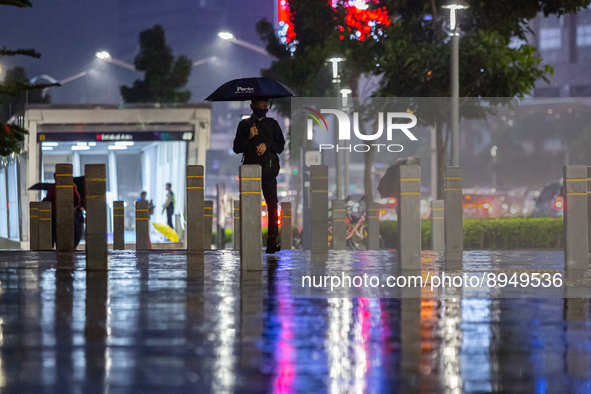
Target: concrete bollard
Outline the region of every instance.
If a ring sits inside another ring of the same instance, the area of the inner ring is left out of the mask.
[[[52,215],[51,202],[38,202],[38,250],[42,251],[45,250],[53,250],[52,231]]]
[[[84,166],[85,179],[86,223],[86,264],[87,270],[108,270],[107,220],[106,189],[106,164],[90,164]]]
[[[445,174],[445,192],[444,196],[445,202],[445,217],[444,221],[445,233],[445,260],[462,261],[463,251],[463,208],[462,179],[463,175],[461,167],[446,167]]]
[[[367,250],[380,250],[380,245],[379,238],[380,240],[379,222],[379,204],[372,202],[368,202],[367,205],[368,232],[368,237]]]
[[[591,167],[587,167],[587,213],[588,217],[587,221],[588,227],[588,243],[589,253],[591,253]]]
[[[217,208],[216,213],[217,222],[216,231],[216,242],[218,250],[225,249],[225,223],[226,215],[225,208],[226,196],[226,192],[225,183],[218,183],[216,186],[217,195],[216,204]]]
[[[38,226],[39,222],[38,217],[39,219],[38,206],[39,202],[30,202],[30,209],[29,216],[30,220],[29,227],[29,235],[30,251],[36,251],[40,250],[39,247],[39,228]]]
[[[444,200],[433,200],[431,203],[431,243],[433,251],[445,251],[445,225],[444,221],[445,217]]]
[[[124,221],[125,213],[124,201],[113,201],[113,250],[124,250],[125,248],[124,234],[125,226],[125,219]]]
[[[72,164],[56,164],[55,170],[56,182],[56,216],[56,248],[58,252],[72,252],[75,250],[74,237],[74,207],[73,184],[73,168]]]
[[[421,173],[419,165],[401,165],[396,170],[396,180],[399,185],[398,189],[400,194],[397,197],[397,207],[398,249],[397,253],[399,266],[401,270],[421,270],[421,230],[420,209],[421,197],[420,193],[421,181]]]
[[[328,166],[324,165],[313,165],[310,168],[310,224],[311,250],[312,253],[328,253]]]
[[[347,237],[346,218],[346,201],[342,200],[331,200],[332,220],[332,250],[346,250]]]
[[[587,167],[579,165],[563,167],[563,176],[564,182],[563,191],[564,205],[563,203],[564,217],[565,241],[565,269],[568,271],[587,271],[588,267],[588,228],[587,219],[588,215],[587,208]]]
[[[192,253],[203,253],[204,249],[204,167],[201,165],[188,165],[186,168],[186,186],[187,216],[187,238],[187,252]]]
[[[149,250],[149,201],[139,201],[135,203],[136,227],[136,250],[141,251]]]
[[[241,267],[242,271],[257,271],[262,270],[262,244],[261,221],[261,165],[242,165],[239,172],[240,196],[240,249]]]
[[[290,202],[281,202],[281,210],[282,214],[281,221],[281,233],[280,238],[281,246],[282,250],[292,250],[292,210]]]
[[[240,202],[241,201],[237,200],[233,202],[233,246],[234,250],[240,250]]]
[[[212,241],[213,233],[212,235],[213,221],[213,201],[204,201],[204,236],[203,240],[204,250],[212,250]]]

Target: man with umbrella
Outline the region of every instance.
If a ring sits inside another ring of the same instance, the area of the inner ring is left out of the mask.
[[[262,98],[252,99],[250,106],[253,112],[251,117],[243,120],[239,123],[233,145],[233,151],[238,154],[243,153],[243,164],[259,164],[262,169],[262,191],[267,204],[268,224],[267,253],[274,253],[282,249],[278,242],[277,185],[277,176],[280,170],[278,154],[283,153],[285,141],[281,128],[275,119],[266,117],[268,110],[268,98]]]

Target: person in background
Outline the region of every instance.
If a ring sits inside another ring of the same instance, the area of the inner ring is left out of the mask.
[[[56,241],[56,183],[49,185],[46,197],[42,201],[47,202],[45,201],[51,202],[52,220],[52,244],[55,245]],[[74,201],[73,210],[79,210],[80,205],[81,201],[80,199],[80,195],[75,184],[73,184],[73,193]],[[76,237],[76,232],[75,235],[75,247],[77,247],[80,241],[80,237]],[[54,172],[54,182],[56,176]],[[76,223],[76,216],[75,221]]]
[[[149,218],[153,214],[154,208],[153,200],[147,200],[147,193],[146,191],[142,191],[140,195],[140,198],[136,201],[138,202],[148,201],[149,211]]]
[[[172,218],[174,212],[175,202],[175,198],[174,194],[171,189],[171,183],[167,183],[166,185],[167,195],[167,199],[163,207],[163,212],[166,211],[167,217],[168,226],[174,229],[173,225]]]

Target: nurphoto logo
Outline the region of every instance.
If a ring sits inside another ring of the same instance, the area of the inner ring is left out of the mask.
[[[356,137],[363,141],[377,141],[383,134],[385,128],[387,140],[391,141],[395,131],[400,131],[412,141],[417,141],[416,136],[409,130],[417,125],[417,119],[414,114],[406,112],[378,112],[378,127],[375,134],[364,134],[360,132],[359,123],[359,112],[353,112],[353,131]],[[328,131],[328,125],[325,118],[322,114],[331,114],[335,115],[338,125],[338,141],[347,141],[351,139],[351,123],[350,116],[343,111],[334,109],[320,109],[320,112],[308,107],[303,107],[305,113],[311,117],[307,121],[307,139],[312,141],[314,124],[315,123],[319,126],[321,130]],[[332,144],[319,144],[319,151],[335,149],[338,151],[343,149],[350,151],[352,149],[356,152],[366,152],[370,150],[372,145],[377,147],[378,152],[384,145],[389,152],[397,153],[403,151],[403,146],[399,144],[371,144],[371,146],[366,144],[358,144],[351,146],[336,146]],[[402,119],[410,120],[410,122],[398,123]]]

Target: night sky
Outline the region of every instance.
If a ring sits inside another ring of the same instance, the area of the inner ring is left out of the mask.
[[[121,103],[118,86],[132,83],[138,74],[97,59],[95,53],[101,50],[108,50],[113,57],[132,63],[138,49],[137,42],[139,32],[161,23],[167,33],[167,42],[173,49],[175,55],[184,54],[194,61],[216,55],[220,59],[216,64],[208,63],[194,68],[187,88],[193,92],[191,102],[200,102],[213,90],[227,80],[242,77],[260,75],[260,69],[270,66],[271,58],[217,38],[217,31],[230,30],[239,38],[264,47],[256,33],[255,23],[263,18],[273,21],[274,13],[273,0],[105,0],[98,1],[80,0],[33,1],[33,8],[20,9],[15,7],[0,6],[0,44],[10,49],[23,48],[34,48],[43,55],[39,60],[20,57],[0,59],[0,65],[3,69],[24,65],[30,78],[44,73],[60,80],[86,70],[94,70],[89,75],[50,91],[53,103]]]

